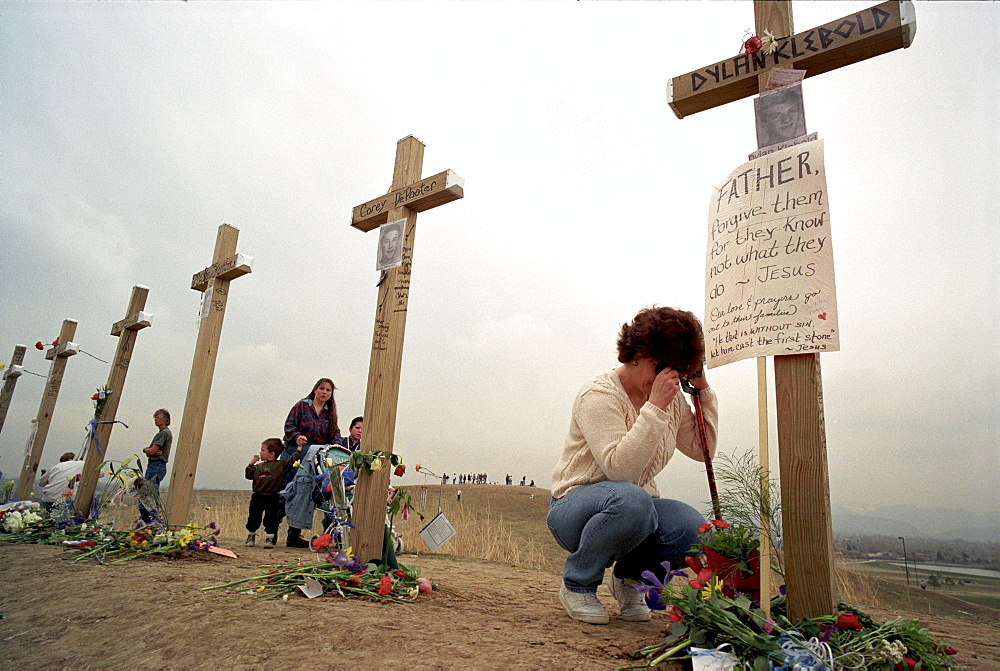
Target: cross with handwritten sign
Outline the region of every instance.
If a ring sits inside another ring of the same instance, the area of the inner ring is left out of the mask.
[[[78,323],[72,319],[65,319],[62,324],[57,343],[46,352],[45,359],[52,361],[36,419],[36,425],[30,449],[25,457],[15,494],[17,500],[24,500],[30,497],[33,484],[39,465],[67,363],[69,357],[78,353],[80,347],[71,340],[75,335]]]
[[[789,619],[833,614],[834,610],[832,529],[819,353],[774,356],[785,568]],[[793,35],[790,0],[755,0],[754,8],[757,37],[764,37],[766,31],[779,38],[772,53],[740,54],[672,79],[668,92],[668,104],[679,118],[763,92],[771,70],[777,67],[804,70],[806,78],[911,45],[916,27],[912,2],[891,0]],[[766,451],[762,450],[762,483],[766,481]],[[762,433],[762,446],[766,446],[766,433]],[[762,532],[762,556],[766,549]],[[758,369],[764,371],[761,358]],[[758,124],[767,119],[757,118]]]
[[[149,326],[152,316],[144,311],[149,289],[141,285],[134,285],[126,312],[126,317],[112,325],[111,335],[119,338],[105,388],[111,392],[105,401],[99,417],[95,417],[97,425],[93,427],[91,442],[84,458],[85,464],[77,487],[74,505],[76,512],[88,517],[99,477],[98,468],[106,454],[137,337],[138,331]]]
[[[212,265],[194,275],[191,284],[193,290],[206,292],[180,429],[176,439],[171,476],[165,511],[165,519],[171,524],[183,525],[189,521],[190,505],[219,345],[231,280],[252,272],[252,257],[236,253],[239,229],[223,223],[218,230]]]
[[[416,226],[417,213],[462,198],[464,194],[463,180],[449,170],[421,180],[424,144],[412,135],[397,142],[393,180],[389,193],[353,208],[352,226],[367,232],[383,224],[405,219],[403,239],[402,266],[387,269],[378,288],[378,297],[364,413],[365,427],[362,450],[392,452],[394,440],[401,363]],[[360,473],[355,490],[352,543],[359,560],[381,559],[382,553],[387,490],[391,469],[383,468],[370,473]]]

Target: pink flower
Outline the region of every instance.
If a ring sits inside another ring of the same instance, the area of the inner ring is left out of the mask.
[[[427,578],[421,577],[416,580],[419,592],[420,593],[428,593],[432,592],[433,588],[431,581]]]
[[[419,463],[415,465],[415,470],[419,472],[421,469],[421,463],[420,465]]]

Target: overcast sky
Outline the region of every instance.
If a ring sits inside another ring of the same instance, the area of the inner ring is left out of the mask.
[[[223,221],[240,229],[239,252],[255,257],[253,273],[232,282],[196,482],[202,488],[247,488],[242,469],[265,437],[280,435],[287,411],[322,376],[334,379],[342,425],[363,411],[376,297],[376,237],[349,227],[352,207],[386,192],[397,141],[410,133],[426,143],[424,176],[451,169],[466,179],[466,198],[419,215],[397,419],[396,452],[437,471],[522,475],[546,488],[566,435],[573,396],[585,380],[616,365],[614,341],[619,327],[645,305],[674,305],[703,314],[707,213],[710,194],[756,147],[751,98],[678,120],[665,103],[668,79],[735,54],[753,19],[752,2],[496,3],[80,2],[0,4],[0,360],[9,362],[15,343],[29,345],[25,368],[45,375],[50,365],[31,344],[54,340],[65,317],[80,321],[76,338],[85,351],[110,361],[117,343],[109,327],[123,318],[133,284],[147,285],[154,326],[140,332],[121,403],[109,453],[118,460],[150,443],[154,409],[169,407],[178,434],[196,338],[201,295],[189,288],[192,275],[210,264],[217,228]],[[968,507],[999,513],[996,313],[998,72],[985,45],[1000,32],[997,3],[918,3],[914,45],[804,82],[807,129],[824,138],[842,351],[822,355],[831,494],[834,504]],[[70,358],[41,465],[82,444],[93,391],[107,380],[108,366],[83,354]],[[721,403],[720,450],[734,452],[756,447],[756,365],[748,360],[709,371]],[[20,379],[0,440],[0,470],[16,478],[45,381],[26,374]],[[703,471],[679,455],[658,479],[662,494],[698,503],[708,498]],[[876,3],[796,2],[797,32]]]

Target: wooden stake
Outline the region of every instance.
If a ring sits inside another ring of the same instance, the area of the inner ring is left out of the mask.
[[[423,197],[420,207],[428,209],[462,197],[464,193],[461,180],[449,172],[421,181],[424,144],[411,135],[397,142],[393,179],[390,194],[355,208],[351,224],[366,231],[373,227],[375,209],[379,209],[378,220],[382,220],[381,209],[390,208],[384,214],[384,221],[406,220],[403,242],[402,266],[387,270],[379,286],[364,413],[365,429],[362,450],[389,452],[393,450],[399,383],[416,227],[417,211],[406,205],[414,203],[393,194],[412,194],[411,201]],[[359,561],[382,560],[387,489],[390,481],[390,468],[387,463],[384,468],[370,473],[359,473],[355,492],[352,543]]]
[[[832,614],[834,608],[832,531],[819,354],[804,354],[774,357],[782,506],[784,563],[790,619]],[[910,45],[917,28],[912,3],[906,0],[890,0],[797,35],[793,34],[791,0],[754,0],[756,34],[763,37],[768,30],[778,39],[773,55],[739,55],[672,80],[668,101],[679,118],[764,91],[769,69],[776,66],[805,69],[808,77]],[[766,462],[762,457],[762,479]]]
[[[22,366],[24,357],[26,350],[26,346],[18,344],[14,349],[10,364],[3,372],[2,378],[4,382],[3,388],[0,392],[0,433],[2,431],[16,385],[18,379],[22,373]]]
[[[191,289],[209,292],[210,299],[202,313],[182,419],[173,454],[173,466],[165,510],[165,520],[172,525],[186,524],[189,520],[189,511],[212,383],[231,280],[251,272],[252,258],[236,253],[239,229],[223,223],[219,228],[213,258],[213,265],[193,276]]]
[[[138,331],[150,325],[150,315],[143,313],[149,290],[146,286],[134,285],[132,291],[125,318],[112,325],[111,335],[119,338],[117,347],[105,387],[111,391],[111,395],[106,398],[100,417],[96,418],[99,423],[95,428],[96,442],[87,452],[84,466],[77,489],[74,506],[77,513],[89,516],[99,476],[98,467],[105,460],[111,435],[129,367]]]
[[[766,618],[770,616],[772,550],[770,540],[771,528],[770,511],[768,419],[767,390],[766,357],[757,357],[758,385],[758,433],[759,453],[758,457],[761,506],[760,515],[759,546],[761,578],[760,582],[761,608]]]
[[[32,488],[39,465],[64,374],[68,357],[77,353],[77,346],[72,341],[78,324],[76,320],[67,319],[63,321],[58,340],[58,345],[49,349],[44,357],[52,362],[36,419],[36,428],[32,444],[23,464],[15,495],[20,500],[26,500],[31,496]]]
[[[778,429],[780,477],[782,485],[782,515],[784,562],[789,617],[794,622],[801,618],[834,614],[832,534],[825,431],[823,423],[822,386],[818,353],[774,357]],[[790,0],[754,0],[756,32],[762,36],[767,29],[776,36],[793,35],[792,9]],[[766,75],[762,74],[758,79],[759,92],[764,92]]]

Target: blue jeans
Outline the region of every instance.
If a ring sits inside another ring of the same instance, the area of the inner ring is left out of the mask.
[[[149,460],[146,471],[145,478],[149,483],[158,486],[166,476],[166,462],[158,459],[156,460]]]
[[[150,459],[147,466],[145,477],[148,484],[154,486],[158,492],[159,485],[165,477],[166,473],[166,462],[158,459],[154,460]],[[146,509],[141,502],[138,505],[140,517],[144,523],[151,524],[154,520],[152,511]]]
[[[666,559],[676,569],[682,565],[688,550],[698,540],[698,527],[706,521],[693,507],[676,500],[654,498],[642,488],[632,483],[613,481],[575,487],[562,497],[551,501],[547,521],[549,529],[558,544],[570,553],[566,561],[563,577],[567,589],[579,593],[594,593],[602,582],[605,569],[614,565],[614,577],[638,580],[643,571],[652,570],[662,579],[663,569],[658,565]]]

